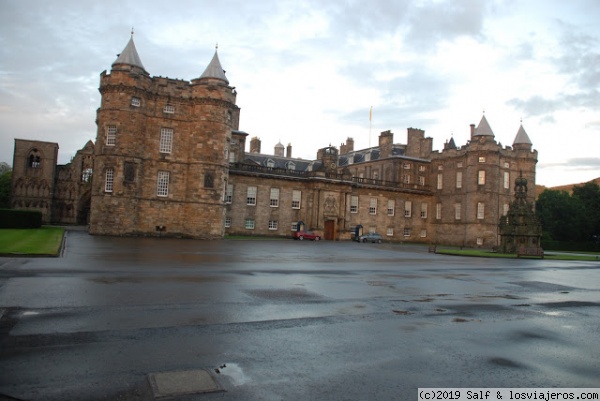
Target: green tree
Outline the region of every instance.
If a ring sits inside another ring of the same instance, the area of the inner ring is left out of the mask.
[[[9,208],[10,206],[11,189],[12,183],[12,172],[9,168],[8,170],[0,174],[0,208]]]
[[[585,241],[590,241],[596,234],[596,236],[600,235],[600,186],[592,181],[579,186],[575,186],[573,189],[573,198],[580,202],[582,208],[584,209],[585,217],[581,227],[582,232],[582,236]]]
[[[539,216],[545,236],[558,241],[578,241],[582,240],[581,228],[585,218],[585,213],[581,202],[565,191],[551,190],[547,189],[540,194],[536,203],[536,214]]]

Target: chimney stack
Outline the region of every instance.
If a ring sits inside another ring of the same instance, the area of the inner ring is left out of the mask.
[[[288,158],[292,158],[292,147],[291,143],[288,143],[286,151],[286,157]]]
[[[259,138],[257,137],[253,137],[250,142],[250,153],[261,153],[261,142]]]

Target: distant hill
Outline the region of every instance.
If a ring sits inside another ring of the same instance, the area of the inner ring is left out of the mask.
[[[556,190],[560,190],[565,191],[571,193],[574,186],[580,186],[588,182],[594,182],[599,185],[600,185],[600,177],[597,178],[583,183],[572,184],[562,185],[563,186],[548,187],[541,185],[536,185],[536,198],[540,194],[546,189]]]

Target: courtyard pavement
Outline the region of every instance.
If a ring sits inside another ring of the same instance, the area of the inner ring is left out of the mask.
[[[68,231],[62,258],[0,258],[0,400],[295,400],[416,400],[418,387],[600,387],[600,262],[466,258],[428,253],[426,246],[394,244],[362,244],[349,242],[274,240],[237,240],[203,241],[151,238],[93,237],[82,231]]]

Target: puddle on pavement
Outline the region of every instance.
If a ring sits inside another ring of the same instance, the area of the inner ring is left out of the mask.
[[[275,301],[285,301],[289,302],[300,301],[319,301],[324,300],[322,296],[318,294],[310,292],[302,288],[293,288],[291,289],[266,289],[246,290],[245,293],[253,297]]]
[[[94,282],[104,284],[129,283],[140,283],[157,282],[161,283],[166,282],[195,283],[222,282],[228,281],[224,277],[192,276],[158,276],[154,277],[150,276],[143,277],[137,276],[124,276],[122,277],[100,277],[90,278],[87,280]]]
[[[234,363],[226,363],[215,369],[215,373],[228,377],[231,382],[234,386],[239,386],[244,384],[250,381],[249,377],[245,374],[239,365]]]
[[[39,315],[39,312],[33,311],[26,311],[22,313],[22,316],[28,316]]]

